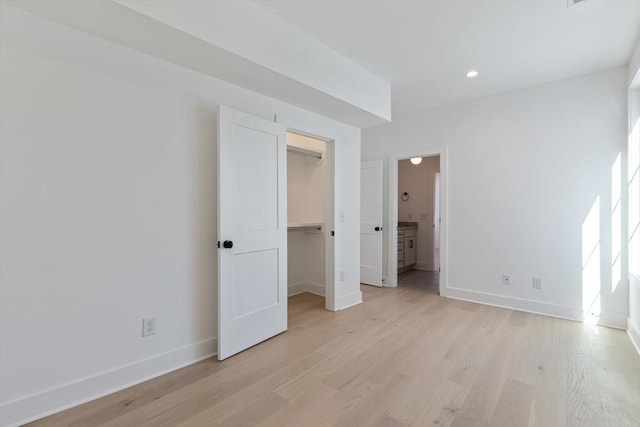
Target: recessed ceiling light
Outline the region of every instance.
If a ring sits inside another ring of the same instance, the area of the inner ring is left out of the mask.
[[[466,73],[466,77],[471,78],[478,76],[478,74],[479,74],[477,70],[470,70]]]

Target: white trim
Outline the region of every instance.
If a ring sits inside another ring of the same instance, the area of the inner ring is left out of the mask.
[[[640,354],[640,330],[635,327],[632,322],[630,318],[627,318],[627,328],[626,330],[629,337],[633,345],[638,353]]]
[[[582,320],[582,311],[581,309],[524,299],[463,289],[459,288],[449,287],[447,297],[504,308],[511,309],[561,318],[565,319],[578,321]]]
[[[102,397],[176,370],[214,356],[217,349],[217,338],[211,338],[191,344],[93,375],[88,376],[74,381],[27,396],[2,403],[0,407],[0,425],[8,427],[21,425]]]
[[[336,203],[336,171],[335,166],[336,162],[335,149],[335,139],[326,142],[325,149],[325,161],[328,161],[328,174],[325,220],[325,282],[323,295],[325,298],[325,308],[330,311],[337,311],[337,306],[336,297],[337,293],[336,284],[336,271],[335,267],[337,260],[337,252],[335,249],[335,237],[331,235],[331,231],[335,231]]]
[[[330,311],[335,311],[339,310],[339,304],[337,304],[336,273],[335,269],[336,261],[335,238],[331,235],[331,231],[335,229],[336,204],[335,177],[336,172],[335,167],[335,143],[340,137],[339,132],[332,131],[324,125],[316,123],[311,123],[307,121],[301,121],[295,118],[276,115],[273,121],[285,125],[288,132],[321,140],[326,142],[325,151],[325,161],[328,161],[327,203],[325,209],[325,279],[326,283],[325,288],[325,308]],[[289,296],[293,295],[289,292]]]
[[[438,171],[434,171],[434,186],[433,209],[433,224],[432,247],[432,254],[430,262],[434,271],[439,267],[440,259],[440,231],[441,221],[440,217],[441,213],[440,210],[440,195],[441,187],[440,183],[441,179],[440,170],[438,167]],[[436,231],[437,230],[438,238],[436,241]],[[436,198],[438,199],[436,204]]]
[[[430,265],[426,263],[422,263],[418,262],[413,267],[413,269],[424,271],[433,271],[435,272],[437,270],[434,270],[433,265]]]
[[[630,70],[630,73],[636,72],[630,82],[628,90],[628,143],[626,153],[628,157],[628,148],[632,142],[631,140],[634,121],[637,117],[640,117],[640,95],[640,66],[638,66],[640,59],[640,41],[636,46],[635,53],[631,60],[633,64],[635,59],[636,70]],[[640,331],[633,323],[630,317],[627,317],[626,326],[626,332],[637,352],[640,354]],[[629,260],[627,260],[627,275],[629,287],[629,293],[631,293],[633,288],[640,290],[640,277],[629,269]],[[627,243],[630,237],[629,233],[632,231],[628,229],[629,221],[623,221],[623,228]],[[630,214],[629,201],[626,205],[626,210],[627,218]],[[629,193],[628,179],[625,179],[627,198]],[[632,311],[630,295],[628,295],[629,305],[628,309],[631,314]],[[629,256],[627,245],[627,257]],[[626,172],[624,176],[629,176]]]
[[[296,283],[298,284],[289,285],[288,288],[288,297],[289,297],[300,294],[306,292],[306,290],[305,283]]]
[[[387,229],[387,282],[384,286],[397,287],[398,282],[397,261],[397,238],[398,207],[396,202],[398,197],[398,161],[415,157],[425,157],[440,156],[440,195],[441,201],[440,205],[441,213],[440,238],[440,265],[439,288],[440,296],[447,296],[448,268],[448,198],[447,193],[448,171],[448,147],[440,148],[425,148],[389,154],[388,161],[388,196],[387,200],[388,216],[386,225]]]
[[[455,299],[515,310],[581,322],[587,317],[581,308],[577,308],[559,305],[538,301],[481,292],[452,287],[447,287],[447,297]],[[597,325],[620,329],[625,329],[626,323],[626,318],[621,315],[601,313],[598,319]]]
[[[604,326],[617,329],[626,330],[627,324],[627,319],[624,315],[605,313],[600,313],[598,317],[596,324],[600,326]],[[586,318],[588,313],[583,313],[583,317],[582,320]]]
[[[303,293],[311,293],[320,296],[325,297],[325,292],[326,286],[320,283],[310,282],[302,282],[288,286],[288,295],[289,297]]]
[[[324,285],[320,283],[308,282],[305,287],[306,288],[306,292],[310,293],[324,297],[325,295],[325,289],[326,289],[325,285]]]
[[[338,310],[343,310],[348,308],[362,303],[362,291],[358,291],[353,293],[345,295],[340,298],[338,302]]]

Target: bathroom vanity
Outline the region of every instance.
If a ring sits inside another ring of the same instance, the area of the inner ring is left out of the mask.
[[[417,222],[398,222],[398,271],[403,272],[412,269],[417,261],[417,230],[418,226]]]

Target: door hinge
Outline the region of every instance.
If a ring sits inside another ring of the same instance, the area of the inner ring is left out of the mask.
[[[220,248],[220,241],[217,241],[217,247]]]
[[[335,233],[332,229],[331,234],[331,236],[335,236]]]

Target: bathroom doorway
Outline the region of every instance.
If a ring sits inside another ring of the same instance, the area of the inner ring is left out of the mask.
[[[439,232],[439,199],[437,204],[435,195],[439,195],[439,188],[436,190],[436,181],[439,185],[440,161],[440,155],[415,157],[398,160],[398,195],[397,202],[398,219],[397,228],[398,232],[397,249],[398,287],[405,287],[424,291],[439,294],[439,255],[435,253],[439,246],[438,238]]]

